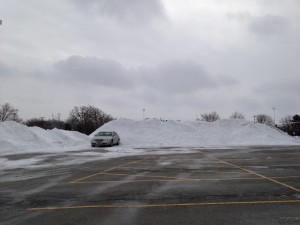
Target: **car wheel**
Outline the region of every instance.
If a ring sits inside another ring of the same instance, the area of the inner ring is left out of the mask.
[[[120,139],[118,139],[118,141],[116,145],[119,145]]]
[[[114,146],[113,145],[113,140],[111,140],[110,147]]]

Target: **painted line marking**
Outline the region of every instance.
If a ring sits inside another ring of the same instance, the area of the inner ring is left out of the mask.
[[[243,166],[244,168],[255,167],[300,167],[300,164],[288,164],[278,165],[274,164],[276,165],[253,165]]]
[[[81,205],[73,206],[51,207],[45,207],[29,208],[26,210],[31,211],[43,211],[58,210],[77,209],[81,209],[102,208],[141,208],[162,207],[185,207],[200,206],[221,205],[241,205],[262,204],[271,204],[300,203],[300,200],[275,200],[273,201],[256,201],[234,202],[207,202],[185,203],[163,204],[152,204],[130,205],[99,205]]]
[[[300,189],[298,189],[292,186],[276,180],[274,179],[263,175],[248,169],[246,169],[237,165],[231,163],[217,158],[209,155],[205,155],[208,157],[217,160],[222,163],[225,164],[230,165],[235,168],[237,168],[244,171],[248,173],[262,178],[270,181],[274,183],[276,183],[289,189],[293,190],[297,192],[300,192]]]
[[[78,182],[86,179],[89,178],[105,173],[121,167],[132,164],[142,161],[152,158],[154,158],[154,156],[150,156],[152,157],[147,157],[142,159],[129,162],[115,167],[110,168],[104,171],[93,174],[82,178],[80,178],[76,180],[69,182],[72,183],[76,183]]]

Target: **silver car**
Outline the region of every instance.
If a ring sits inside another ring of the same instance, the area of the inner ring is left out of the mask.
[[[120,141],[120,138],[118,134],[114,131],[102,131],[98,133],[91,139],[91,145],[92,147],[101,146],[108,146],[119,145]]]

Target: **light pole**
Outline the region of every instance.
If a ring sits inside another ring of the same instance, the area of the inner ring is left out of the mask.
[[[273,113],[274,124],[276,124],[275,117],[275,112],[276,108],[274,107],[272,107]]]
[[[145,108],[143,108],[142,112],[143,110],[143,120],[145,120]]]

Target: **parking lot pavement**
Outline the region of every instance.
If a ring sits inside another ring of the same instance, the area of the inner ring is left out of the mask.
[[[25,179],[1,182],[0,190],[1,194],[1,224],[51,225],[56,224],[87,224],[91,225],[108,224],[203,224],[280,225],[284,224],[293,225],[300,224],[300,147],[295,147],[273,146],[275,147],[262,147],[222,149],[193,149],[194,153],[180,154],[156,154],[117,158],[109,160],[98,160],[75,166],[23,170],[24,175],[29,177]],[[20,174],[20,171],[12,170],[10,175]]]

